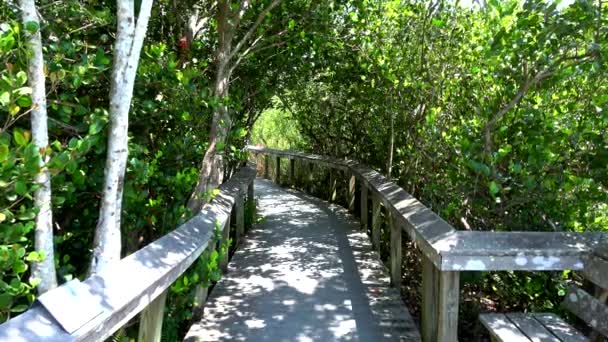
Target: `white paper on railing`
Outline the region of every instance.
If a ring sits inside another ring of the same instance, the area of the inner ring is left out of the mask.
[[[37,298],[37,301],[48,310],[48,311],[61,326],[65,331],[71,334],[102,313],[104,309],[99,302],[91,292],[89,288],[77,279],[73,279],[65,284],[43,294]]]

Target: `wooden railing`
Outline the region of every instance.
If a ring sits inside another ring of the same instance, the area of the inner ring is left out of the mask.
[[[355,208],[356,183],[359,182],[361,191],[359,209],[362,225],[367,225],[369,213],[367,197],[371,197],[371,211],[372,219],[371,236],[373,245],[378,249],[380,240],[380,210],[383,205],[388,214],[390,227],[390,270],[392,284],[399,284],[401,280],[401,235],[404,230],[423,253],[422,270],[422,319],[421,326],[423,341],[457,341],[459,298],[459,275],[463,271],[514,270],[527,271],[582,270],[586,264],[598,258],[594,251],[600,246],[608,246],[608,235],[601,233],[534,232],[502,232],[458,231],[402,188],[376,171],[357,162],[310,154],[253,147],[248,147],[249,151],[264,156],[264,176],[269,177],[270,158],[275,158],[275,181],[281,181],[281,159],[288,159],[288,182],[293,184],[296,172],[296,160],[306,170],[308,181],[312,181],[312,168],[317,165],[330,170],[330,193],[334,194],[337,169],[347,174],[347,205],[352,212]]]
[[[31,308],[23,314],[0,325],[0,341],[102,341],[114,333],[141,311],[138,340],[148,342],[160,341],[164,304],[168,287],[208,248],[216,248],[212,242],[215,228],[222,227],[224,240],[229,236],[231,213],[235,210],[237,242],[244,232],[244,219],[245,193],[253,201],[253,182],[256,171],[248,165],[240,169],[231,179],[220,187],[220,193],[209,203],[205,205],[200,213],[173,231],[112,265],[107,272],[98,274],[83,281],[71,281],[40,296]],[[207,292],[202,288],[196,292],[202,297]]]

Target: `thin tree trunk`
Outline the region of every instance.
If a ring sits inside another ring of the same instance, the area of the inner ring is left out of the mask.
[[[117,5],[117,35],[114,52],[114,63],[111,82],[110,95],[110,122],[106,163],[104,171],[104,181],[99,220],[96,228],[93,253],[90,270],[91,274],[101,272],[112,262],[120,260],[121,254],[121,233],[120,229],[123,187],[128,153],[128,119],[134,84],[141,49],[146,32],[152,4],[152,0],[142,0],[139,15],[135,24],[134,7],[134,2],[130,0],[118,0]]]
[[[43,152],[39,160],[40,170],[35,179],[35,183],[41,186],[34,192],[34,205],[39,210],[36,217],[35,244],[36,251],[44,253],[45,257],[41,262],[32,262],[32,276],[41,280],[37,290],[41,294],[57,286],[56,271],[54,261],[54,252],[51,199],[51,182],[50,173],[46,165],[49,157]],[[48,135],[46,101],[44,66],[39,20],[37,14],[34,0],[20,0],[23,23],[26,27],[33,22],[37,27],[36,31],[27,34],[31,56],[28,62],[28,76],[29,84],[32,89],[32,102],[31,121],[33,141],[40,151],[45,151],[48,146]]]
[[[392,176],[393,161],[394,157],[394,141],[395,137],[393,136],[395,135],[394,130],[394,121],[395,117],[392,104],[393,104],[392,97],[391,95],[391,106],[389,106],[390,126],[390,136],[388,153],[387,168],[387,176],[390,180]]]

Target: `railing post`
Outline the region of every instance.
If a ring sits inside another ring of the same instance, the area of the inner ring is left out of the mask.
[[[289,160],[289,183],[290,187],[295,188],[295,159],[291,158]]]
[[[280,181],[281,169],[280,160],[281,162],[280,156],[276,156],[276,166],[275,181],[274,179],[275,184],[280,185]]]
[[[349,172],[348,196],[348,209],[351,213],[355,211],[355,196],[356,182],[356,178],[354,174]]]
[[[313,174],[314,170],[314,164],[313,162],[309,162],[309,166],[308,183],[308,193],[312,195],[314,176]]]
[[[164,311],[166,300],[167,290],[166,290],[149,304],[150,305],[143,310],[140,315],[140,320],[138,337],[138,341],[143,342],[161,342],[162,328],[164,315]]]
[[[451,271],[439,271],[429,259],[423,256],[422,275],[422,340],[425,342],[436,341],[457,342],[459,298],[459,272]]]
[[[269,162],[270,158],[269,155],[265,154],[264,157],[264,177],[265,179],[269,179]]]
[[[247,193],[247,204],[250,206],[255,206],[254,189],[254,182],[253,180],[248,184]],[[252,218],[252,221],[249,222],[248,228],[253,225],[253,219],[255,218]]]
[[[366,186],[362,182],[361,187],[361,199],[360,208],[361,214],[360,212],[361,229],[365,231],[367,230],[368,220],[368,190]]]
[[[329,195],[329,202],[335,202],[337,193],[337,182],[336,171],[332,168],[330,167],[330,174]]]
[[[244,220],[245,214],[244,215],[245,207],[244,194],[239,194],[236,199],[235,207],[236,213],[236,240],[235,246],[239,245],[241,241],[245,231],[245,224]]]
[[[395,222],[392,211],[389,210],[388,214],[389,218],[390,233],[391,245],[390,249],[391,271],[391,286],[399,288],[401,281],[402,248],[402,230],[400,226]]]
[[[228,240],[230,236],[231,220],[231,215],[228,215],[228,219],[226,221],[222,231],[222,237],[220,242],[220,246]],[[228,252],[227,250],[227,254],[220,262],[220,268],[224,274],[228,271]],[[235,210],[234,207],[233,210]]]
[[[374,195],[372,198],[372,244],[375,250],[380,251],[380,235],[381,223],[380,218],[381,210],[380,201],[378,197]]]

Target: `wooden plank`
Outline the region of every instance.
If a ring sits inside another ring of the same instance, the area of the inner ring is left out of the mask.
[[[438,271],[432,262],[423,256],[422,261],[422,287],[421,291],[422,295],[422,303],[421,329],[422,341],[427,342],[433,342],[437,341],[437,330],[438,308]]]
[[[361,201],[360,205],[361,211],[360,215],[361,227],[362,230],[367,231],[368,221],[368,212],[369,214],[368,205],[368,191],[367,187],[363,184],[361,184]]]
[[[138,336],[138,341],[143,342],[161,342],[162,328],[167,292],[169,290],[166,290],[158,297],[145,309],[144,309],[140,315],[139,331]]]
[[[402,231],[401,227],[396,224],[393,218],[394,213],[393,215],[390,211],[388,214],[389,218],[389,224],[391,231],[390,236],[391,240],[390,249],[391,280],[391,286],[399,288],[401,283],[402,250],[402,237],[401,233]]]
[[[581,270],[589,257],[593,253],[593,249],[602,233],[535,232],[492,232],[470,231],[458,231],[443,236],[431,243],[431,247],[435,250],[439,257],[439,265],[442,270],[469,270],[473,271],[494,270]]]
[[[441,271],[437,273],[439,282],[438,287],[437,331],[438,341],[450,341],[457,342],[458,320],[460,286],[459,281],[460,272],[450,271]]]
[[[590,255],[585,262],[585,265],[582,271],[583,276],[598,286],[602,288],[608,289],[608,260],[595,255]]]
[[[508,319],[516,325],[518,329],[528,337],[531,341],[536,342],[562,342],[554,335],[540,322],[535,319],[532,315],[523,313],[508,313],[506,315]]]
[[[512,342],[530,342],[530,339],[522,332],[518,328],[515,324],[508,319],[506,315],[499,313],[492,313],[488,314],[484,314],[480,315],[480,321],[489,332],[493,340],[497,341]]]
[[[351,172],[348,178],[348,191],[347,195],[348,203],[348,209],[350,213],[354,212],[355,208],[355,198],[356,180],[356,176],[353,174]]]
[[[588,324],[592,328],[603,335],[608,337],[608,306],[583,290],[573,286],[565,297],[562,305]]]
[[[563,319],[552,313],[532,313],[531,315],[553,333],[557,337],[562,341],[567,342],[586,342],[590,340],[581,333],[564,321]]]
[[[381,222],[381,203],[377,196],[372,196],[372,244],[375,250],[380,251],[380,244]]]

